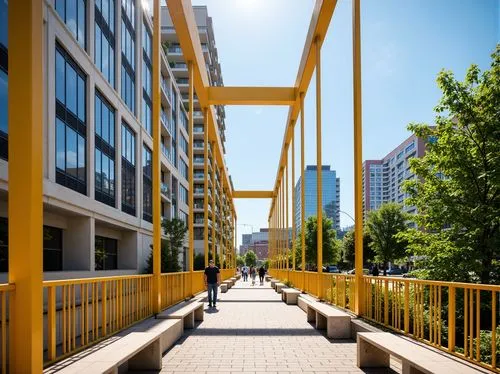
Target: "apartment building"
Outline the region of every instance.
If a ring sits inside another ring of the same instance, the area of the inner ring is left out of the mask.
[[[366,160],[363,164],[363,208],[364,214],[372,210],[377,210],[383,203],[392,202],[403,204],[405,211],[412,214],[416,212],[415,206],[408,206],[404,205],[407,194],[402,191],[402,183],[407,180],[416,178],[409,168],[409,159],[416,157],[423,157],[425,153],[425,145],[424,140],[412,135],[399,145],[380,160]]]
[[[331,169],[330,165],[322,165],[322,203],[324,215],[333,220],[333,227],[336,231],[340,231],[340,179],[336,175],[336,171]],[[305,172],[305,220],[311,216],[317,216],[317,165],[307,165]],[[295,217],[296,229],[299,233],[301,226],[301,178],[300,176],[295,186]]]
[[[52,0],[44,2],[44,119],[43,186],[44,214],[44,279],[53,279],[132,274],[143,271],[151,250],[152,236],[152,23],[151,14],[144,10],[140,0]],[[188,212],[188,185],[187,118],[181,92],[165,54],[161,50],[161,214],[166,219],[177,217],[187,222]],[[7,92],[8,76],[7,1],[0,1],[0,270],[0,278],[5,281],[8,264],[8,151]]]
[[[205,186],[204,157],[204,137],[205,133],[203,113],[195,93],[194,94],[194,109],[193,113],[194,125],[193,165],[194,185],[194,232],[195,240],[194,245],[195,253],[199,258],[204,252],[205,221],[207,221],[208,239],[209,248],[217,253],[228,251],[232,250],[234,239],[233,235],[234,223],[228,201],[221,187],[220,178],[221,174],[220,165],[216,165],[212,160],[212,148],[210,143],[208,149],[209,161],[207,178],[208,182],[208,206],[207,217],[205,217],[204,205],[205,199],[204,190]],[[182,102],[185,109],[189,110],[188,94],[189,90],[188,68],[167,8],[162,6],[162,44],[168,58],[169,64],[180,90]],[[208,78],[211,86],[224,86],[217,51],[212,21],[206,6],[194,6],[193,8],[202,50],[205,59]],[[219,134],[224,152],[225,154],[225,113],[224,106],[215,106]],[[182,165],[182,169],[189,166]]]

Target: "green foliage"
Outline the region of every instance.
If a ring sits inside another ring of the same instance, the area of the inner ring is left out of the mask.
[[[404,213],[400,205],[393,203],[385,203],[378,210],[369,212],[367,223],[367,231],[371,238],[370,246],[375,253],[375,259],[384,264],[384,276],[386,271],[387,263],[403,258],[406,253],[406,241],[403,239],[398,239],[397,234],[407,231],[407,226],[406,222],[409,218],[408,214]]]
[[[323,238],[323,264],[336,264],[340,259],[341,240],[336,239],[336,233],[333,227],[333,221],[324,215],[322,220],[323,224],[322,228]],[[317,216],[310,216],[305,223],[305,263],[310,266],[317,264]],[[302,260],[302,256],[301,233],[298,234],[296,240],[296,267],[300,267]]]
[[[240,268],[245,265],[245,258],[242,256],[238,255],[236,259],[236,260],[237,267],[241,267]]]
[[[342,241],[343,260],[347,263],[349,268],[354,268],[355,254],[354,230],[350,230],[352,231],[347,232]],[[371,237],[365,227],[363,231],[363,263],[366,264],[373,262],[375,257],[375,253],[370,245],[372,241]]]
[[[187,228],[182,220],[175,218],[171,220],[162,220],[162,226],[166,239],[162,239],[161,244],[161,273],[174,272],[178,272],[182,270],[178,259],[181,248],[182,249]],[[152,250],[147,260],[146,273],[153,273],[153,254]]]
[[[463,82],[458,82],[451,71],[441,71],[437,79],[438,85],[444,94],[435,109],[436,115],[436,127],[424,124],[410,124],[409,129],[422,139],[427,140],[427,152],[423,158],[410,160],[411,170],[418,178],[405,182],[404,189],[410,196],[408,203],[417,207],[419,214],[415,219],[422,231],[412,230],[402,237],[408,241],[411,252],[424,257],[429,277],[433,279],[455,281],[472,281],[496,284],[500,282],[500,76],[500,44],[492,56],[491,70],[481,73],[476,65],[470,66]]]
[[[479,340],[480,342],[480,359],[482,363],[492,364],[492,331],[480,330]],[[500,326],[496,328],[496,362],[500,362],[500,338],[499,340],[500,332]],[[477,338],[473,338],[473,343],[472,356],[476,358],[477,346]],[[460,353],[464,353],[464,349],[461,347],[456,347],[455,350]],[[470,339],[468,343],[470,345]]]
[[[270,261],[271,260],[267,259],[263,262],[263,265],[265,269],[269,269],[270,265]]]
[[[289,280],[285,278],[282,283],[283,283],[287,286],[285,287],[292,288],[294,287],[293,283]]]
[[[204,270],[205,268],[205,258],[204,254],[200,253],[194,255],[194,260],[193,267],[194,271],[199,270]]]
[[[257,261],[257,257],[254,251],[253,250],[249,250],[245,255],[245,262],[247,266],[256,266]]]

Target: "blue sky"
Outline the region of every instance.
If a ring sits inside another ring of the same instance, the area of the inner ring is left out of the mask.
[[[452,70],[458,79],[462,79],[468,66],[475,62],[482,69],[489,68],[490,56],[500,39],[500,0],[362,0],[362,56],[363,160],[381,158],[411,134],[405,129],[409,122],[432,122],[434,117],[433,109],[441,96],[434,80],[442,68]],[[309,0],[193,0],[193,5],[207,5],[214,24],[216,42],[225,86],[293,86],[296,76],[314,2]],[[352,66],[351,0],[339,0],[322,51],[322,88],[323,164],[331,164],[341,179],[341,210],[353,215],[354,205],[353,199]],[[270,190],[274,186],[288,107],[226,106],[227,144],[226,161],[236,189]],[[270,202],[266,200],[237,200],[236,204],[239,224],[251,225],[256,230],[260,227],[267,227]],[[315,141],[315,76],[305,100],[306,136],[306,164],[316,164]],[[237,243],[241,243],[241,233],[250,233],[251,227],[239,225]],[[353,221],[346,215],[341,213],[341,226],[350,225]],[[296,140],[299,145],[299,126],[296,126]],[[299,148],[296,148],[296,162],[298,166]],[[296,176],[301,174],[297,165]]]

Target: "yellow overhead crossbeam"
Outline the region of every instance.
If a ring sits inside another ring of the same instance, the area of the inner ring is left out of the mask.
[[[209,104],[212,105],[293,105],[296,100],[296,89],[292,87],[225,87],[209,87],[208,92]]]
[[[233,193],[232,197],[235,198],[256,198],[260,199],[267,198],[272,198],[274,195],[273,191],[233,191]]]

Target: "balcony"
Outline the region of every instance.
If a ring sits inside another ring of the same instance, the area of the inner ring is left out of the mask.
[[[182,54],[182,50],[180,46],[171,46],[167,48],[168,53],[171,54]]]
[[[161,193],[170,199],[170,192],[169,188],[167,184],[162,182],[160,185],[160,189]]]
[[[193,173],[193,178],[196,180],[204,180],[204,173]]]
[[[204,164],[204,158],[202,157],[194,157],[193,159],[193,163],[196,164]]]

